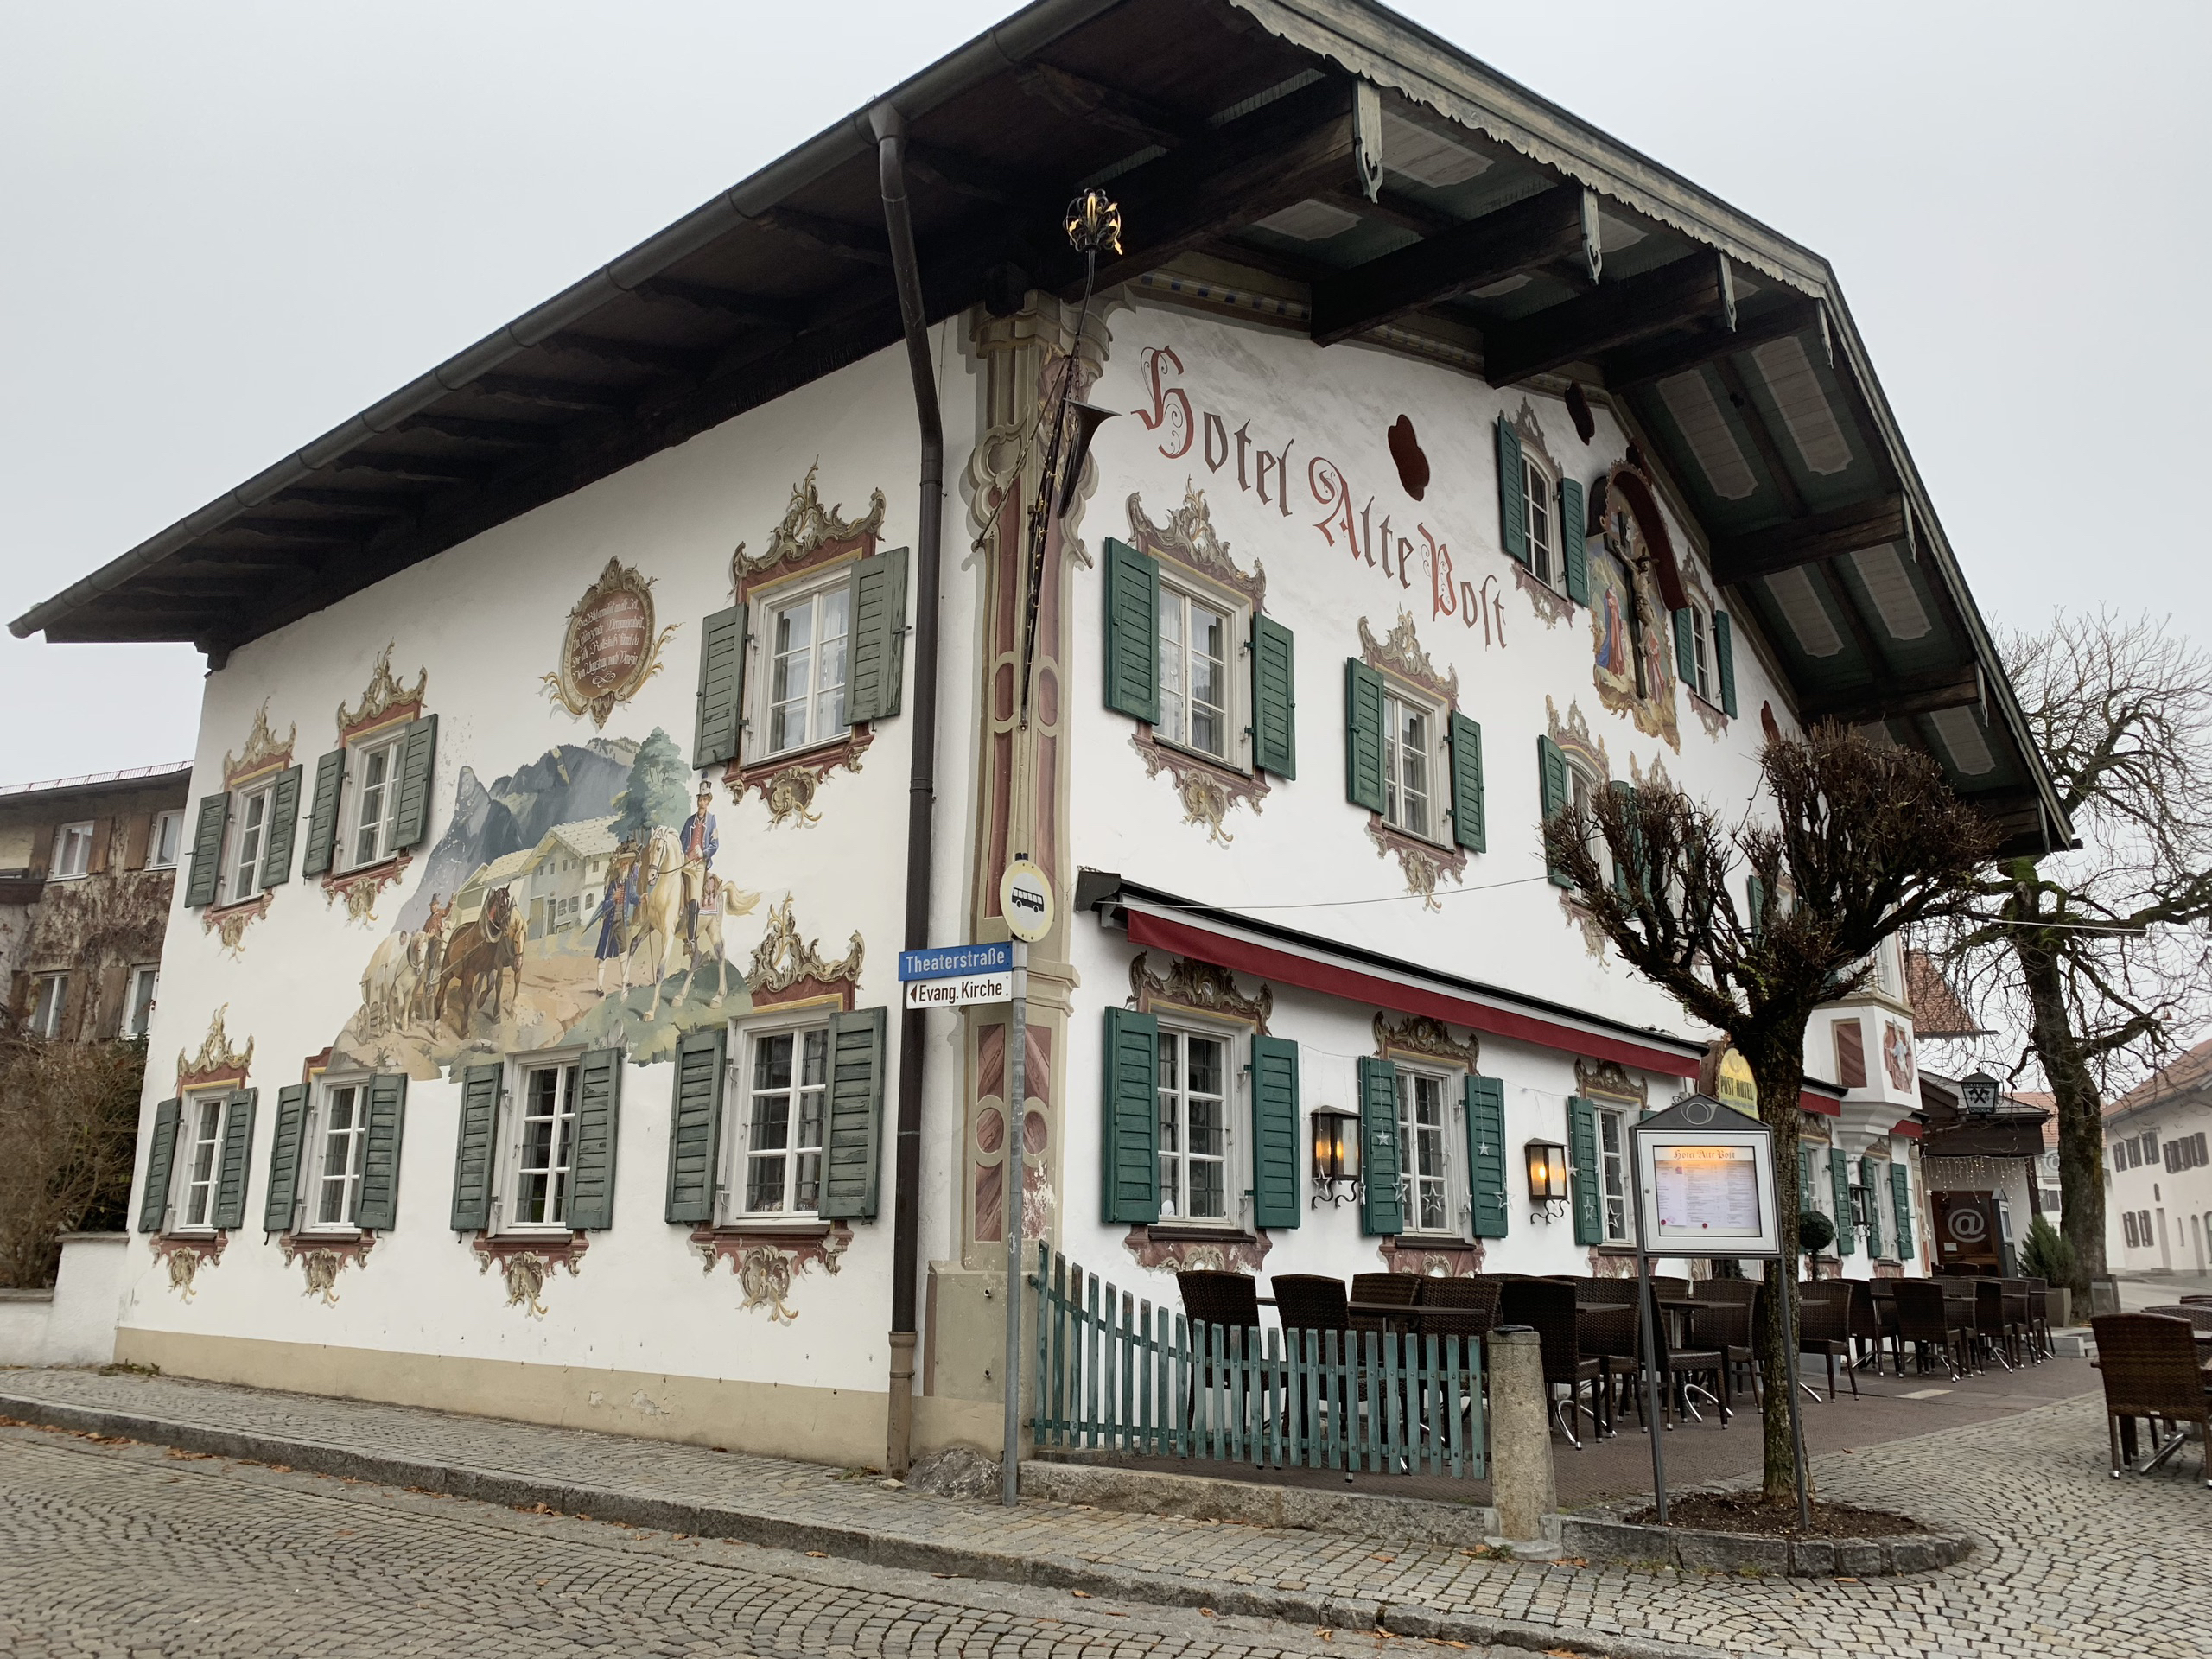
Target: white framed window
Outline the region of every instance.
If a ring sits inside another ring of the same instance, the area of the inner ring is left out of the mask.
[[[149,1034],[150,1021],[158,997],[159,969],[157,964],[140,964],[132,969],[130,983],[122,1034],[128,1038],[143,1039]]]
[[[1449,1079],[1442,1074],[1412,1069],[1401,1064],[1397,1072],[1400,1180],[1404,1226],[1408,1232],[1443,1233],[1453,1230],[1453,1170],[1449,1154],[1452,1130]]]
[[[1226,1222],[1230,1219],[1230,1040],[1218,1033],[1162,1028],[1159,1035],[1158,1077],[1160,1220]]]
[[[1599,1106],[1595,1109],[1605,1243],[1633,1243],[1628,1209],[1626,1167],[1630,1114],[1626,1109]]]
[[[148,868],[173,868],[179,862],[184,815],[181,810],[170,810],[154,814],[149,828],[147,862]]]
[[[356,869],[378,863],[391,855],[398,814],[400,760],[404,738],[404,728],[395,733],[365,740],[352,747],[347,756],[346,775],[353,790],[352,820],[342,842],[345,868]]]
[[[742,1104],[741,1134],[736,1137],[734,1179],[730,1185],[736,1211],[748,1217],[807,1217],[817,1212],[820,1198],[829,1090],[829,1032],[826,1021],[749,1029],[743,1037],[735,1080]]]
[[[1599,791],[1607,785],[1571,760],[1567,767],[1570,801],[1578,822],[1584,824],[1587,831],[1587,845],[1602,879],[1610,883],[1613,878],[1613,868],[1609,846],[1590,814]]]
[[[357,1231],[368,1106],[368,1080],[352,1079],[322,1084],[320,1101],[307,1135],[308,1164],[304,1186],[304,1230]]]
[[[180,1231],[213,1231],[215,1191],[220,1171],[222,1132],[226,1097],[219,1093],[187,1097],[183,1106],[175,1159],[174,1230]]]
[[[223,902],[228,904],[245,903],[257,898],[262,890],[261,875],[273,803],[274,782],[239,791],[232,802],[225,869]]]
[[[1439,760],[1444,721],[1438,709],[1398,689],[1395,683],[1386,683],[1383,728],[1385,822],[1407,834],[1430,840],[1440,839],[1441,804],[1436,795],[1442,772]]]
[[[573,1175],[581,1081],[580,1056],[562,1057],[519,1064],[511,1103],[510,1171],[502,1218],[502,1230],[568,1231],[568,1207]]]
[[[1548,587],[1562,590],[1566,582],[1560,530],[1564,527],[1558,524],[1556,483],[1539,461],[1524,448],[1522,454],[1526,514],[1526,528],[1530,573]]]
[[[1693,599],[1688,607],[1692,649],[1691,658],[1691,689],[1698,697],[1708,703],[1717,703],[1713,681],[1715,654],[1713,642],[1711,617],[1707,610]]]
[[[850,728],[846,712],[849,631],[849,568],[839,565],[824,581],[760,601],[756,653],[758,687],[748,706],[762,711],[756,728],[757,753],[765,756],[801,750],[838,740]]]
[[[53,1039],[60,1037],[67,999],[68,975],[57,973],[39,976],[29,1021],[30,1033],[39,1038]]]
[[[81,878],[89,873],[94,828],[92,820],[60,825],[56,830],[49,879],[64,880]]]
[[[1238,610],[1215,599],[1161,582],[1157,610],[1159,718],[1155,734],[1168,742],[1226,762],[1241,765],[1241,724],[1237,718],[1236,640],[1241,637]]]

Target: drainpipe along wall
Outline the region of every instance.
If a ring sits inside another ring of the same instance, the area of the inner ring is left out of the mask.
[[[905,949],[927,947],[931,910],[935,743],[937,724],[940,537],[944,480],[943,428],[903,169],[906,124],[899,111],[887,101],[874,108],[869,118],[878,143],[880,181],[920,429],[919,493],[914,635],[915,687],[908,823]],[[901,1012],[895,1140],[893,1274],[886,1470],[896,1478],[906,1475],[911,1462],[919,1253],[920,1143],[926,1013],[907,1006]]]

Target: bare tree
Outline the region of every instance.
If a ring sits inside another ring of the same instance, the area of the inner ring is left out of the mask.
[[[59,1255],[58,1235],[71,1230],[124,1228],[135,1158],[137,1124],[144,1063],[143,1044],[124,1041],[89,1046],[52,1042],[26,1036],[10,1020],[0,1034],[0,1286],[34,1287],[52,1284]]]
[[[1959,903],[1990,855],[1986,826],[1949,791],[1934,761],[1920,753],[1876,747],[1859,736],[1826,726],[1801,739],[1770,741],[1761,763],[1772,822],[1756,822],[1757,804],[1733,829],[1671,785],[1597,791],[1586,810],[1565,809],[1545,825],[1546,855],[1624,961],[1673,996],[1691,1017],[1727,1035],[1756,1078],[1760,1118],[1773,1132],[1777,1170],[1796,1169],[1805,1033],[1815,1008],[1860,989],[1878,943]],[[1795,1492],[1788,1410],[1797,1336],[1777,1297],[1767,1297],[1759,1346],[1764,1381],[1764,1493],[1776,1502]],[[1794,1241],[1799,1209],[1796,1181],[1777,1181],[1781,1237]],[[1750,880],[1735,883],[1739,861]]]
[[[2062,1232],[2073,1246],[2077,1294],[2106,1274],[2102,1114],[2105,1099],[2139,1080],[2204,1021],[2212,1001],[2212,660],[2160,623],[2100,614],[2056,617],[2048,630],[1999,641],[2008,671],[2082,847],[2005,861],[1984,875],[1972,914],[1942,931],[1944,963],[1982,1023],[2021,1039],[2016,1076],[2037,1065],[2056,1100],[2059,1132]]]

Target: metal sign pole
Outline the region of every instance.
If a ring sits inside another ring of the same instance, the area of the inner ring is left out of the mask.
[[[1792,1445],[1798,1529],[1802,1535],[1808,1531],[1809,1524],[1806,1453],[1802,1435],[1798,1395],[1798,1370],[1801,1356],[1797,1353],[1795,1278],[1795,1255],[1786,1252],[1776,1261],[1781,1293],[1784,1344],[1790,1351],[1785,1354],[1785,1381]]]
[[[1006,1239],[1006,1330],[1003,1371],[1004,1414],[1001,1501],[1008,1508],[1018,1503],[1022,1253],[1024,1239],[1024,1141],[1026,1124],[1026,1006],[1029,944],[1017,938],[1013,945],[1013,989],[1009,1025],[1010,1062],[1007,1139],[1002,1166],[1007,1177],[1004,1228]]]
[[[1669,1524],[1657,1370],[1656,1287],[1652,1281],[1645,1242],[1641,1147],[1632,1147],[1631,1178],[1637,1218],[1637,1269],[1645,1380],[1645,1427],[1651,1448],[1656,1522],[1662,1527]]]

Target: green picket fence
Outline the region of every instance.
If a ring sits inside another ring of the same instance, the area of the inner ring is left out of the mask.
[[[1261,1467],[1305,1467],[1482,1478],[1487,1469],[1481,1345],[1477,1338],[1373,1332],[1249,1331],[1192,1324],[1182,1314],[1131,1296],[1040,1244],[1031,1286],[1038,1299],[1033,1433],[1038,1446],[1237,1462]]]

